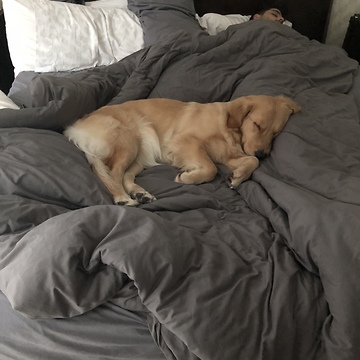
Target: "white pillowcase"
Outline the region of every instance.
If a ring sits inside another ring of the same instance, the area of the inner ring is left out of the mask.
[[[0,92],[0,109],[10,108],[13,109],[19,109],[19,108],[6,94],[1,91]]]
[[[127,56],[143,47],[143,31],[136,15],[126,9],[117,9],[93,8],[59,2],[53,2],[46,0],[36,0],[35,12],[36,18],[37,52],[36,71],[47,71],[78,70],[91,67],[111,64]]]
[[[127,0],[99,0],[95,1],[85,2],[86,6],[101,8],[127,8],[128,2]]]
[[[249,21],[251,16],[240,15],[238,14],[222,15],[214,13],[207,13],[200,17],[197,16],[200,26],[204,28],[210,35],[215,35],[220,32],[225,30],[231,25],[239,24],[245,22]]]
[[[6,27],[6,31],[9,50],[14,69],[15,75],[21,71],[33,70],[35,69],[36,55],[36,37],[35,14],[32,8],[31,2],[27,0],[23,1],[19,0],[3,0],[3,4]]]
[[[132,12],[125,8],[115,8],[107,1],[98,1],[106,6],[98,7],[93,4],[89,6],[85,6],[61,2],[54,2],[47,0],[3,0],[9,48],[16,75],[21,71],[34,71],[41,72],[79,70],[91,67],[111,64],[123,58],[140,49],[144,46],[142,29],[138,19]]]

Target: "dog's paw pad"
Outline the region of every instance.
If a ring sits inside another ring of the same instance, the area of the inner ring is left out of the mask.
[[[146,195],[142,196],[142,197],[138,199],[139,203],[144,204],[152,202],[156,200],[156,198],[150,195],[151,196]]]
[[[131,198],[138,202],[140,204],[144,204],[152,202],[156,200],[156,199],[154,196],[147,192],[134,192],[134,191],[130,193]]]

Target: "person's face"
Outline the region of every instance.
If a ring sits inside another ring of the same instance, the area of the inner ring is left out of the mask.
[[[265,11],[262,15],[258,14],[256,14],[254,15],[254,19],[265,19],[275,21],[282,23],[283,23],[285,19],[284,18],[280,10],[276,8],[272,8],[270,9]]]

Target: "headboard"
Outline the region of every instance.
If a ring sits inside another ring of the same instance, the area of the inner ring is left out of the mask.
[[[286,18],[293,23],[293,28],[302,34],[310,38],[323,42],[325,41],[327,25],[332,3],[332,0],[275,0],[267,3],[271,6],[283,8],[284,6],[287,10]],[[200,16],[206,13],[213,12],[223,14],[236,14],[250,15],[262,8],[263,0],[194,0],[195,7],[197,12]]]

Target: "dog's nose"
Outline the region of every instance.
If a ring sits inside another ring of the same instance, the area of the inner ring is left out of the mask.
[[[258,158],[260,160],[264,159],[265,157],[266,159],[267,154],[268,153],[266,153],[262,150],[258,150],[254,152],[256,153],[254,154],[256,158]]]

